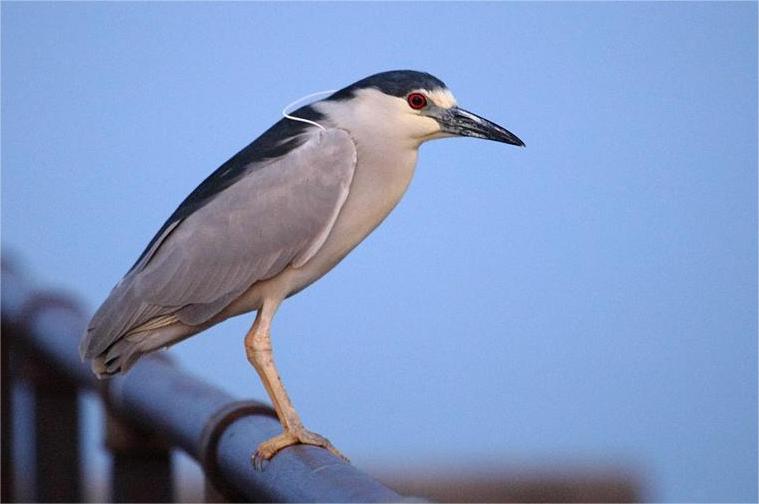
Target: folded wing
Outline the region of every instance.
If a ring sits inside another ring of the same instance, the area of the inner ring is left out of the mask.
[[[175,319],[189,325],[200,325],[216,315],[255,283],[275,276],[290,265],[298,267],[307,262],[319,249],[327,238],[348,195],[356,163],[356,150],[352,139],[343,130],[311,131],[307,140],[298,147],[279,158],[251,165],[243,177],[217,194],[206,204],[181,220],[166,227],[137,264],[115,288],[94,316],[82,341],[80,350],[84,359],[99,355],[135,328],[150,327],[151,321]]]

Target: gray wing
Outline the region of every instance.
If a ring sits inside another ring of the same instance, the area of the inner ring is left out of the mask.
[[[356,164],[355,145],[347,133],[341,130],[316,131],[299,147],[263,166],[256,166],[238,181],[218,194],[208,203],[178,223],[167,228],[132,271],[118,284],[93,318],[81,346],[82,356],[89,357],[100,354],[131,329],[157,317],[171,314],[188,325],[199,325],[210,319],[256,282],[276,276],[289,265],[299,267],[309,260],[324,243],[347,197]]]

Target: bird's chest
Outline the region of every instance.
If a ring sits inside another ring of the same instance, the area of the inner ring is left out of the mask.
[[[374,229],[390,212],[397,204],[405,192],[412,178],[416,161],[416,150],[396,152],[389,155],[385,152],[363,151],[359,147],[357,165],[348,198],[339,216],[336,227],[350,235],[360,235],[359,241]]]
[[[405,192],[412,178],[416,162],[416,149],[401,150],[393,152],[365,150],[359,145],[357,149],[357,164],[348,197],[328,238],[318,253],[310,262],[311,275],[324,274],[338,262],[379,225],[398,203]]]

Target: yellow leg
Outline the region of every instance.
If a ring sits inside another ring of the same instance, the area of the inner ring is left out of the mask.
[[[262,469],[264,461],[268,460],[285,447],[295,444],[309,444],[323,447],[342,459],[347,460],[326,438],[305,429],[286,392],[274,363],[270,337],[270,327],[272,318],[279,303],[264,303],[263,307],[259,310],[255,322],[245,337],[245,346],[247,358],[256,370],[272,402],[283,429],[283,433],[260,444],[256,452],[253,456],[253,464],[258,469]]]

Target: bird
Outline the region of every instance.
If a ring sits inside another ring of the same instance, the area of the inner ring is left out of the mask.
[[[347,460],[324,436],[306,430],[284,387],[273,358],[270,327],[280,303],[325,275],[385,219],[402,197],[413,177],[420,145],[429,140],[448,137],[474,137],[524,147],[523,141],[505,128],[460,107],[445,83],[429,73],[411,70],[392,70],[371,75],[302,107],[285,116],[214,171],[177,207],[92,317],[81,338],[80,353],[100,379],[125,372],[143,355],[168,347],[229,318],[256,311],[255,319],[244,337],[245,356],[260,377],[282,427],[282,433],[261,443],[251,457],[257,469],[281,450],[295,444],[318,445]]]

